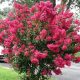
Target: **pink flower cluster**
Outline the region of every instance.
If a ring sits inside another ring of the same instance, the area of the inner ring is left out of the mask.
[[[76,57],[75,58],[75,53],[79,52],[80,50],[80,36],[77,32],[79,31],[80,21],[74,20],[72,16],[74,14],[67,10],[68,11],[62,10],[59,12],[60,11],[56,10],[60,8],[53,7],[52,3],[49,1],[43,2],[45,1],[41,1],[41,2],[36,4],[30,8],[29,8],[25,5],[20,4],[15,2],[14,5],[14,11],[16,12],[10,12],[7,18],[3,20],[0,20],[0,45],[1,43],[4,47],[3,54],[7,55],[7,57],[11,62],[14,56],[15,57],[21,58],[21,55],[23,55],[24,59],[22,58],[24,60],[28,62],[29,63],[16,63],[19,67],[24,66],[27,64],[29,64],[26,70],[31,67],[33,65],[37,66],[35,68],[35,71],[37,67],[42,67],[41,74],[42,75],[52,74],[51,73],[52,71],[57,74],[61,74],[61,68],[64,68],[65,65],[70,66],[71,62],[72,61],[76,62],[80,62],[80,58]],[[43,65],[45,66],[42,66]]]

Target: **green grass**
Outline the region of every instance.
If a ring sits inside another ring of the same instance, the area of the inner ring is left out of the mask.
[[[12,69],[10,69],[3,67],[0,66],[0,80],[19,80],[19,75]],[[56,78],[54,77],[52,78],[48,80],[56,80]]]
[[[9,69],[2,67],[0,67],[0,80],[18,80],[18,75],[13,69]]]

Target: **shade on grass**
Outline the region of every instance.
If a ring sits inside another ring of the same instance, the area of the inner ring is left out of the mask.
[[[13,69],[3,68],[5,67],[0,67],[0,80],[20,80],[18,79],[18,75]]]

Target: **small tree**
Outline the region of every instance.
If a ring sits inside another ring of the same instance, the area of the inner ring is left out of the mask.
[[[69,10],[65,10],[65,6],[61,5],[55,6],[53,6],[53,3],[49,1],[42,1],[38,3],[37,3],[31,7],[28,7],[25,3],[24,5],[19,3],[14,2],[14,11],[9,13],[7,18],[3,20],[0,20],[0,45],[1,43],[4,47],[4,50],[1,52],[5,55],[6,59],[5,59],[6,61],[11,63],[16,71],[18,71],[18,73],[22,74],[22,75],[21,79],[24,80],[48,80],[48,79],[52,74],[53,72],[58,75],[62,73],[60,69],[65,67],[65,65],[69,66],[71,65],[71,61],[76,62],[80,62],[80,57],[76,57],[75,54],[80,51],[80,36],[78,33],[78,32],[80,29],[79,24],[80,26],[80,21],[73,18],[73,12],[72,14]]]

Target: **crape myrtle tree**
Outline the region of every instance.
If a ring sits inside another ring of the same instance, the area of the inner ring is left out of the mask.
[[[80,62],[80,57],[75,57],[76,53],[80,51],[80,36],[78,33],[80,29],[80,20],[74,19],[73,14],[70,10],[66,9],[66,7],[67,3],[63,2],[62,1],[60,5],[54,5],[53,1],[48,1],[43,1],[35,2],[31,7],[26,4],[21,3],[16,1],[14,3],[14,10],[10,12],[9,13],[6,19],[0,20],[0,43],[4,48],[2,51],[2,52],[5,56],[5,61],[11,63],[14,69],[20,74],[22,74],[23,75],[19,78],[22,80],[48,80],[54,72],[56,75],[62,74],[61,69],[65,67],[65,65],[68,66],[70,66],[72,61],[76,63]]]

